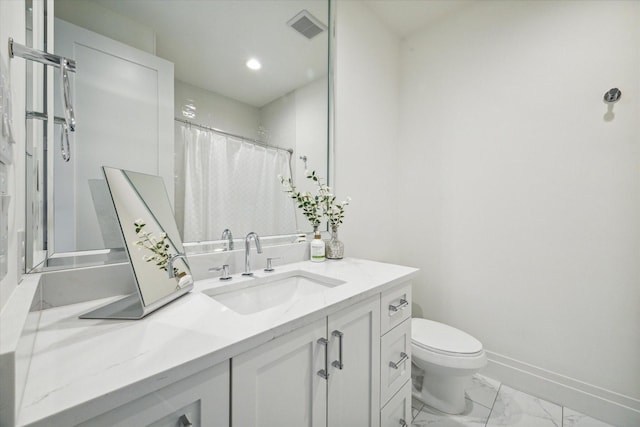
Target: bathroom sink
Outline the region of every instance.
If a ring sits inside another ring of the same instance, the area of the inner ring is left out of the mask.
[[[297,270],[248,280],[235,284],[231,283],[223,288],[204,291],[207,295],[234,311],[244,315],[257,313],[274,307],[292,302],[311,295],[316,294],[344,283],[343,281],[304,271]]]

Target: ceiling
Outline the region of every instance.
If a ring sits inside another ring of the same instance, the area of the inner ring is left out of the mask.
[[[137,22],[156,33],[156,55],[174,63],[176,79],[254,106],[260,107],[326,74],[328,66],[328,31],[309,40],[285,24],[304,8],[324,23],[328,24],[327,1],[318,0],[90,0],[95,4]],[[372,10],[389,29],[403,38],[474,2],[474,0],[360,0]],[[257,57],[263,64],[261,71],[251,71],[244,64],[251,57]]]
[[[304,8],[326,25],[328,21],[327,1],[309,0],[244,0],[240,1],[220,0],[211,1],[195,0],[92,0],[98,5],[150,27],[156,34],[156,54],[174,63],[176,79],[240,101],[256,107],[260,107],[328,73],[328,39],[326,31],[309,40],[288,26],[287,22]],[[244,63],[251,57],[257,57],[262,63],[262,69],[258,71],[249,70]]]
[[[383,22],[395,33],[402,38],[404,38],[423,28],[430,26],[445,16],[455,12],[464,7],[473,3],[478,0],[366,0],[366,3]]]

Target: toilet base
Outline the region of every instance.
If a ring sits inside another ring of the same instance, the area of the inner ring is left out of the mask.
[[[418,389],[414,386],[412,391],[413,397],[425,404],[444,413],[455,415],[465,412],[466,404],[465,393],[464,389],[468,379],[468,376],[448,376],[436,375],[425,373],[422,381],[421,388]]]

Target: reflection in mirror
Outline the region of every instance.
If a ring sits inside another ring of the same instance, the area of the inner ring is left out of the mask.
[[[41,264],[46,257],[46,175],[44,167],[46,162],[45,137],[47,130],[47,122],[28,112],[40,112],[46,111],[42,94],[46,76],[46,68],[43,64],[33,61],[25,61],[26,77],[26,120],[25,167],[27,172],[25,176],[25,186],[26,190],[25,199],[26,206],[25,213],[25,226],[26,234],[24,243],[25,249],[25,263],[27,267]],[[43,32],[38,24],[46,20],[46,13],[43,2],[35,2],[31,0],[25,0],[25,46],[44,51],[45,39]]]
[[[104,199],[99,166],[104,164],[164,177],[180,231],[189,242],[218,241],[227,227],[238,239],[253,230],[262,235],[294,235],[309,228],[306,221],[299,219],[291,201],[282,193],[277,175],[290,176],[304,189],[304,167],[299,158],[307,156],[308,168],[328,177],[328,88],[329,2],[314,0],[181,1],[55,0],[55,52],[77,60],[78,71],[71,76],[77,126],[71,137],[71,162],[64,162],[57,151],[51,155],[53,182],[46,201],[49,219],[48,256],[60,260],[59,253],[91,251],[94,256],[119,252],[107,231],[114,219],[102,216]],[[251,57],[261,61],[261,70],[250,70],[245,64]],[[61,114],[60,91],[55,89],[56,116]],[[308,21],[314,25],[302,28],[299,23]],[[54,141],[58,141],[60,129],[55,129]]]
[[[83,318],[111,318],[138,319],[187,292],[193,288],[193,280],[184,254],[184,250],[162,178],[130,171],[104,167],[104,172],[121,231],[137,285],[137,293],[81,316]]]

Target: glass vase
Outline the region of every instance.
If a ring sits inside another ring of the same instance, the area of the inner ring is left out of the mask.
[[[331,259],[342,259],[344,255],[344,244],[338,238],[338,227],[331,227],[331,238],[326,245],[326,258]]]

